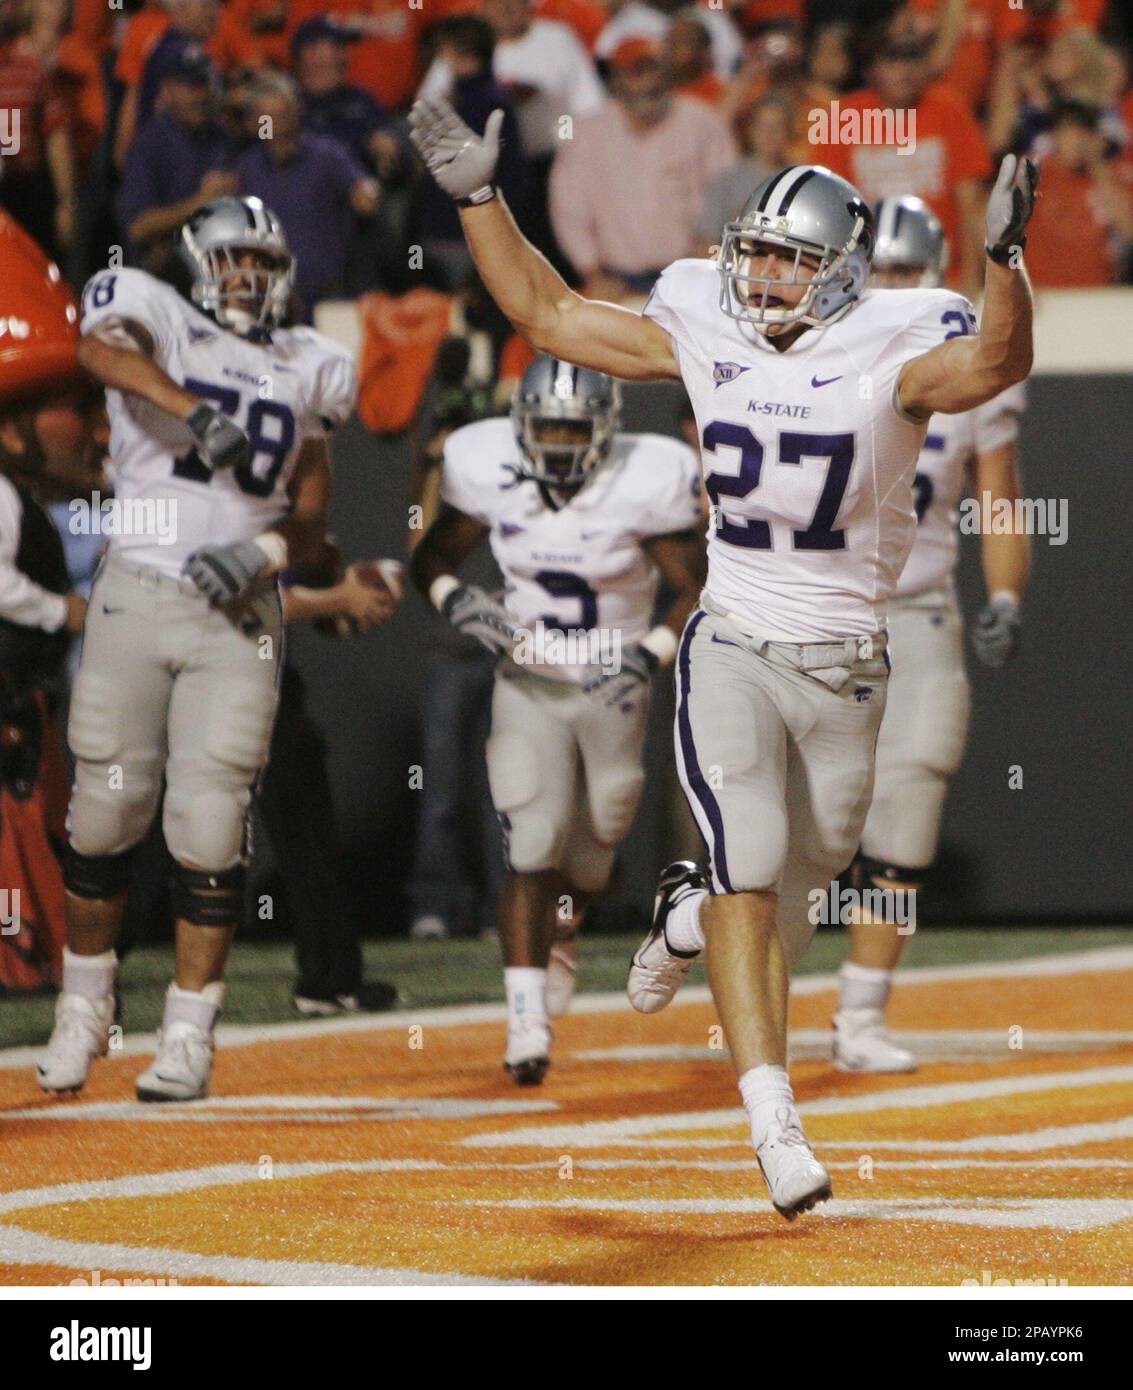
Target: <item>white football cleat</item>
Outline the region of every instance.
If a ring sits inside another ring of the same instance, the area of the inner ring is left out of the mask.
[[[913,1053],[897,1045],[886,1025],[882,1011],[875,1008],[838,1011],[833,1018],[833,1056],[835,1068],[841,1071],[880,1074],[914,1072],[919,1065]]]
[[[513,1080],[520,1086],[541,1085],[549,1067],[552,1031],[548,1021],[525,1014],[516,1019],[509,1019],[504,1067]]]
[[[85,1083],[93,1060],[107,1054],[109,1046],[109,1030],[114,1021],[116,1005],[113,994],[93,1001],[82,995],[71,993],[60,993],[55,1003],[55,1023],[51,1037],[44,1052],[37,1062],[37,1080],[43,1090],[51,1092],[78,1092]]]
[[[797,1112],[785,1109],[777,1112],[776,1119],[770,1126],[766,1137],[755,1152],[775,1209],[789,1222],[797,1216],[832,1197],[831,1176],[815,1156],[803,1132]]]
[[[573,935],[558,941],[551,948],[547,971],[545,991],[545,1002],[549,1017],[553,1019],[565,1015],[568,1011],[576,989],[578,975],[577,954],[577,937]]]
[[[707,883],[699,867],[691,861],[676,861],[662,871],[655,900],[652,929],[632,959],[626,986],[630,1002],[637,1011],[648,1014],[660,1011],[670,1003],[700,952],[677,952],[670,949],[665,934],[665,924],[673,908],[691,894],[707,891]]]
[[[158,1051],[151,1066],[140,1075],[135,1086],[139,1101],[186,1101],[207,1098],[214,1054],[214,1039],[211,1031],[205,1031],[187,1020],[176,1020],[161,1029],[158,1035]]]

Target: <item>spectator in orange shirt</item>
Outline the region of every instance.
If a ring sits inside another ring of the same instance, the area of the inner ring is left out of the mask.
[[[73,144],[77,175],[81,180],[89,172],[95,151],[105,131],[107,115],[103,78],[97,52],[72,32],[66,32],[72,6],[68,0],[37,0],[28,37],[51,77],[52,86],[66,109]]]
[[[1105,103],[1108,81],[1106,47],[1096,35],[1084,28],[1075,28],[1058,35],[1044,52],[1035,40],[1027,39],[1020,43],[997,78],[995,97],[988,114],[988,137],[993,149],[1013,147],[1026,151],[1031,149],[1037,136],[1049,128],[1053,110],[1059,102],[1069,100],[1100,109]]]
[[[719,107],[727,88],[714,67],[711,36],[698,8],[692,6],[676,13],[662,44],[663,60],[668,68],[671,79],[678,94],[706,102],[710,106]]]
[[[601,5],[588,0],[537,0],[533,7],[534,18],[560,21],[570,26],[589,52],[593,52],[597,40],[609,17],[608,11]]]
[[[233,25],[241,29],[250,45],[256,47],[264,60],[280,68],[288,68],[290,59],[287,35],[288,0],[228,0],[226,11]]]
[[[1027,268],[1036,287],[1091,287],[1115,284],[1129,269],[1130,249],[1133,245],[1133,198],[1118,176],[1117,160],[1107,153],[1096,110],[1076,102],[1066,102],[1057,108],[1051,133],[1052,149],[1042,160],[1041,185],[1045,196],[1038,200],[1028,233]]]
[[[948,282],[973,295],[982,283],[983,245],[983,183],[992,171],[983,132],[961,97],[944,83],[929,83],[925,45],[883,36],[874,45],[875,56],[869,68],[871,85],[832,104],[823,121],[815,111],[812,129],[817,147],[812,147],[811,162],[821,162],[851,181],[871,204],[885,197],[911,193],[924,199],[939,218],[957,257]],[[855,132],[851,123],[863,113],[891,113],[894,139],[889,143],[847,143],[845,139],[870,134],[868,130]]]
[[[413,98],[421,77],[420,44],[424,26],[423,9],[409,7],[408,0],[288,0],[287,31],[288,42],[302,23],[316,17],[325,17],[358,35],[352,49],[348,79],[366,89],[390,111],[404,111]]]

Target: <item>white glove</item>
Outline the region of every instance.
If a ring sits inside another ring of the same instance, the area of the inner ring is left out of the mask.
[[[442,613],[458,630],[476,639],[494,655],[511,655],[516,637],[515,629],[506,610],[478,586],[460,585],[445,598],[441,608]]]
[[[409,116],[410,138],[438,184],[456,200],[486,201],[491,195],[491,182],[497,164],[504,111],[496,108],[489,116],[483,136],[477,135],[459,116],[445,97],[421,98],[414,103]]]

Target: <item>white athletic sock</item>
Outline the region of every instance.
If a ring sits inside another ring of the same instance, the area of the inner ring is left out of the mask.
[[[200,992],[184,990],[174,983],[170,984],[166,997],[163,1020],[163,1029],[178,1021],[188,1022],[205,1032],[211,1032],[223,1000],[224,985],[218,981],[204,987]]]
[[[884,1010],[891,990],[893,971],[862,966],[852,961],[846,961],[840,970],[839,1011],[866,1009]]]
[[[548,1022],[545,997],[547,971],[543,968],[506,966],[504,972],[509,1024],[517,1023],[522,1019],[531,1019],[544,1023]]]
[[[116,953],[112,950],[96,955],[77,955],[64,946],[62,989],[64,993],[80,995],[94,1003],[113,995],[118,964]]]
[[[777,1120],[783,1122],[782,1111],[787,1110],[790,1118],[797,1118],[794,1095],[786,1069],[782,1066],[766,1064],[748,1070],[739,1077],[739,1089],[750,1121],[753,1143],[757,1149],[763,1143],[770,1125]]]
[[[703,950],[705,946],[705,938],[700,923],[700,909],[710,895],[705,891],[687,894],[671,911],[665,923],[664,934],[669,949],[682,952],[693,952]]]

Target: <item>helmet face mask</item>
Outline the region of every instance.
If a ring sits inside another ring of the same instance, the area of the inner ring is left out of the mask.
[[[522,475],[548,487],[570,490],[580,487],[608,455],[619,422],[620,396],[616,383],[603,374],[542,355],[524,374],[516,393],[511,414],[522,461]]]
[[[873,248],[873,220],[869,209],[852,185],[820,166],[800,166],[781,171],[757,187],[737,220],[726,225],[716,261],[721,278],[720,308],[731,318],[749,324],[760,333],[794,324],[818,328],[847,312],[865,287]],[[789,274],[772,278],[751,273],[759,259],[778,249],[790,267]],[[795,303],[780,293],[785,287],[805,286]]]
[[[222,326],[242,336],[269,331],[283,322],[294,283],[294,263],[277,218],[255,197],[217,199],[197,211],[183,227],[181,252],[193,276],[191,295],[193,302]]]

